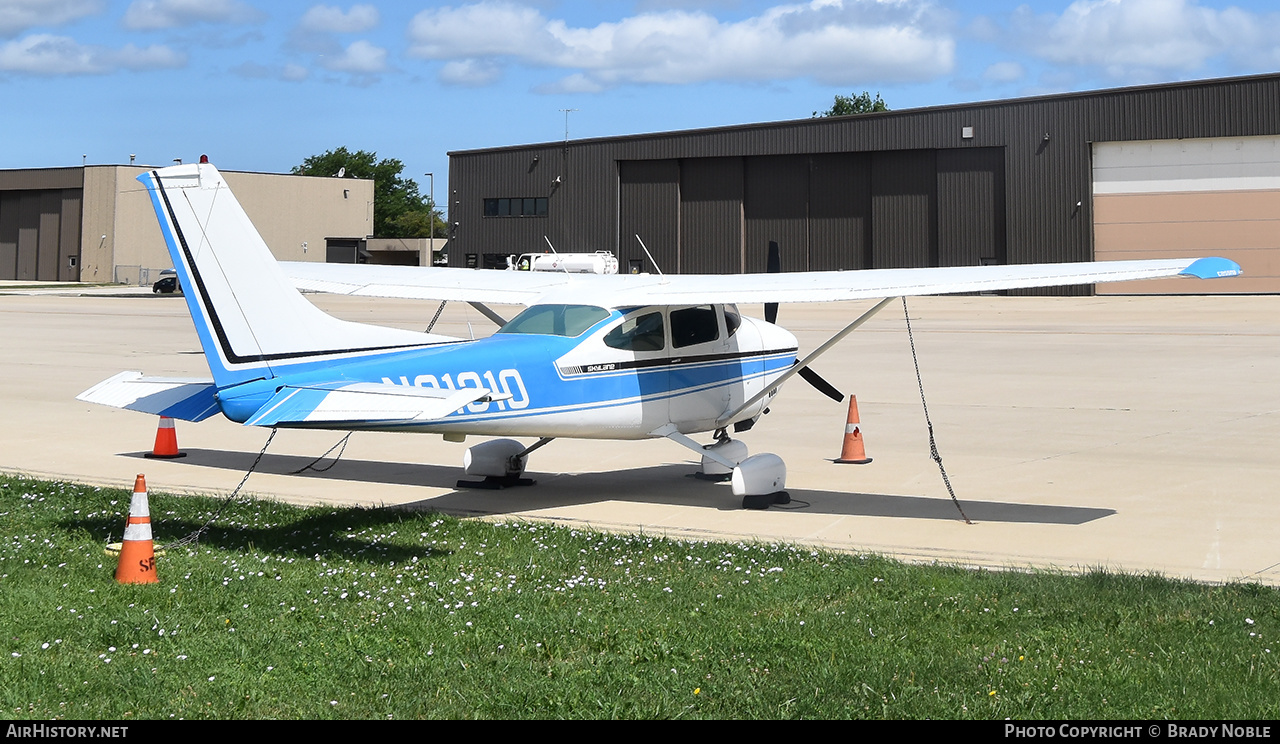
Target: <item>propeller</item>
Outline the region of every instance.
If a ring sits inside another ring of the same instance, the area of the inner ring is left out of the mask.
[[[780,249],[779,244],[775,241],[770,241],[768,247],[768,252],[766,269],[766,273],[781,273],[780,254]],[[764,308],[765,320],[771,324],[775,324],[777,318],[779,303],[765,303]]]
[[[842,402],[844,398],[843,394],[811,368],[806,366],[798,371],[799,376],[820,392],[836,402]],[[770,240],[768,250],[766,273],[781,273],[781,260],[779,243]],[[778,312],[779,303],[765,303],[764,308],[765,320],[772,324],[776,323]]]

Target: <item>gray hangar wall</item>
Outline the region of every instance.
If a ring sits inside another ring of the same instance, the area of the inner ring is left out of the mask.
[[[1280,75],[1264,75],[869,114],[450,153],[451,265],[496,264],[507,254],[545,250],[548,239],[561,251],[614,250],[623,266],[654,270],[634,236],[640,234],[662,271],[688,273],[762,272],[769,239],[782,243],[784,271],[1080,261],[1095,258],[1094,143],[1280,135]],[[541,197],[544,209],[496,213],[496,200],[533,202]],[[1035,294],[1089,294],[1090,286],[1028,291]],[[1108,206],[1107,221],[1118,219]]]

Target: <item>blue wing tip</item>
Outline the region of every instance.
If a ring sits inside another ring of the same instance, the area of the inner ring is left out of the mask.
[[[1193,262],[1180,272],[1179,276],[1188,276],[1203,279],[1238,276],[1243,273],[1240,265],[1231,260],[1218,257],[1199,258]]]

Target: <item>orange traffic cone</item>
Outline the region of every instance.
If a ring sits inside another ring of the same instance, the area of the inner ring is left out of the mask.
[[[156,571],[145,476],[139,473],[136,479],[127,522],[124,533],[120,556],[115,576],[117,583],[158,583]]]
[[[179,452],[176,437],[176,431],[173,418],[161,416],[159,422],[152,453],[144,455],[149,458],[171,459],[185,457],[186,453]]]
[[[859,416],[856,400],[856,396],[851,395],[842,450],[839,458],[833,462],[843,464],[869,464],[872,460],[866,456],[862,434],[860,427]]]

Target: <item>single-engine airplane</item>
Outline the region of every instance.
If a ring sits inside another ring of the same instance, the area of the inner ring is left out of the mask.
[[[580,275],[439,268],[277,263],[214,165],[202,162],[153,170],[138,177],[149,193],[213,378],[208,380],[154,378],[124,371],[77,396],[81,400],[196,422],[220,412],[232,421],[254,426],[439,433],[456,442],[471,434],[501,437],[469,447],[464,456],[465,472],[495,486],[522,484],[528,454],[557,437],[630,440],[665,437],[701,455],[704,474],[729,478],[736,497],[766,497],[785,488],[786,464],[774,454],[749,455],[745,444],[729,437],[754,425],[783,384],[798,373],[834,397],[840,396],[808,364],[896,297],[1184,276],[1207,278],[1239,275],[1238,264],[1218,258],[732,275]],[[338,320],[311,304],[298,289],[365,295],[470,302],[502,325],[492,337],[470,340]],[[775,323],[777,303],[838,301],[875,298],[881,302],[801,360],[796,337]],[[524,304],[524,311],[506,322],[483,303]],[[734,303],[766,303],[766,320],[743,317]],[[703,446],[688,435],[714,431],[714,443]],[[510,437],[536,437],[529,446]]]

